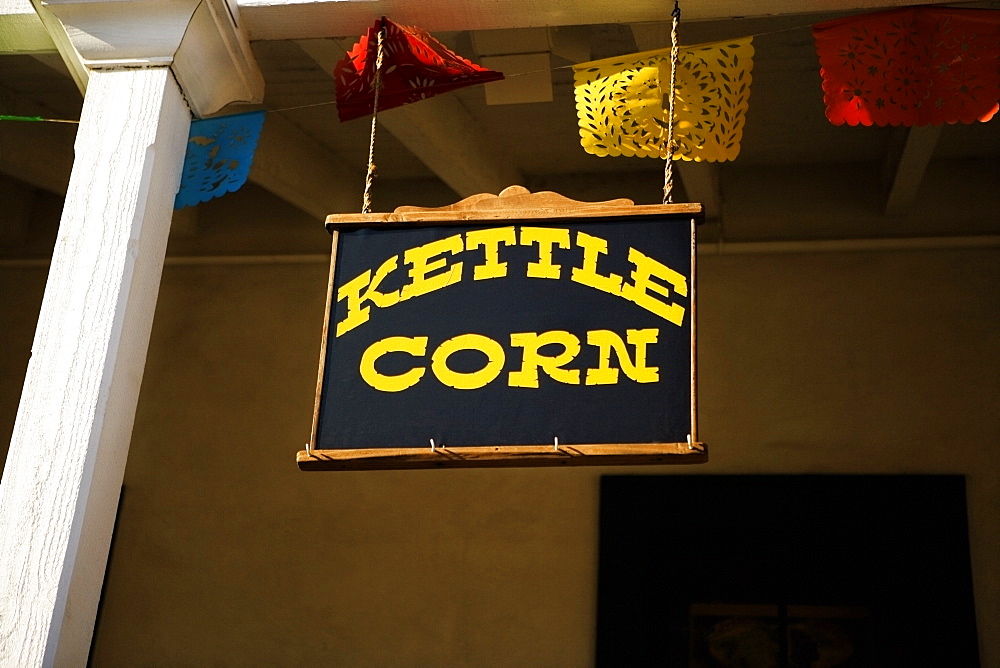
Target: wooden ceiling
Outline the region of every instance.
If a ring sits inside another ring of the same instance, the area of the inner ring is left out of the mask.
[[[617,3],[589,1],[349,0],[279,3],[261,0],[242,0],[237,11],[265,80],[264,108],[271,109],[251,178],[259,185],[314,216],[357,210],[371,127],[365,118],[340,124],[334,103],[333,65],[379,15],[427,29],[460,54],[478,61],[477,45],[490,35],[516,43],[530,40],[540,25],[554,46],[561,39],[568,48],[552,47],[549,57],[552,102],[487,105],[482,87],[473,87],[380,114],[376,156],[383,204],[441,205],[478,192],[495,192],[514,183],[589,200],[626,196],[644,204],[660,200],[663,167],[660,161],[636,158],[601,158],[585,153],[579,143],[570,66],[576,62],[668,46],[670,2]],[[825,19],[905,4],[883,0],[766,0],[735,3],[722,0],[682,1],[681,43],[686,45],[755,34],[752,94],[739,158],[728,164],[680,164],[679,196],[704,203],[711,219],[724,224],[727,238],[755,239],[992,234],[997,232],[1000,122],[913,129],[833,126],[824,116],[818,66],[809,26]],[[53,48],[25,47],[29,36],[21,30],[19,47],[0,39],[0,112],[78,115],[81,97]],[[68,175],[71,135],[7,126],[0,137],[0,171],[44,190],[59,191]],[[11,24],[25,0],[2,0],[0,34]],[[800,213],[820,222],[797,224]],[[973,5],[996,9],[1000,2]],[[948,217],[957,200],[961,211]]]

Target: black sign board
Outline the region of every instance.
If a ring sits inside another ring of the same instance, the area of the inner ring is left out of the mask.
[[[550,194],[507,189],[500,197],[479,196],[445,209],[330,217],[334,240],[330,290],[312,439],[298,460],[301,469],[346,469],[694,462],[706,460],[705,447],[697,441],[694,386],[694,224],[701,211],[697,205],[628,206],[581,204]],[[539,210],[539,197],[549,206]]]

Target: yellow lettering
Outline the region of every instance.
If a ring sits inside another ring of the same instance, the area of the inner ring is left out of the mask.
[[[425,367],[416,367],[399,375],[388,375],[378,372],[375,367],[376,361],[385,354],[393,352],[401,352],[409,354],[415,357],[421,357],[425,355],[428,341],[428,337],[403,337],[397,336],[383,339],[374,343],[366,349],[362,356],[360,364],[360,373],[362,377],[371,387],[384,392],[397,392],[402,391],[416,384],[422,378],[426,371]]]
[[[566,249],[570,246],[569,230],[558,228],[536,227],[522,227],[520,231],[520,245],[527,246],[538,244],[539,262],[528,262],[526,276],[533,278],[559,279],[561,274],[561,265],[552,263],[553,247],[557,245],[561,248]]]
[[[435,274],[430,273],[448,267],[446,258],[431,259],[445,253],[456,254],[461,252],[464,248],[461,235],[452,236],[409,249],[404,252],[404,262],[411,265],[409,273],[412,282],[403,287],[400,297],[400,301],[423,295],[459,282],[462,276],[463,263],[459,262],[452,265],[446,270]]]
[[[583,266],[579,268],[573,268],[571,278],[576,282],[616,296],[622,296],[621,287],[622,277],[615,274],[604,276],[597,273],[597,266],[599,255],[608,253],[608,244],[606,240],[577,231],[576,245],[583,249]]]
[[[337,295],[337,302],[347,299],[347,316],[336,325],[336,333],[337,337],[368,321],[370,308],[366,305],[362,306],[366,301],[370,301],[380,308],[387,308],[397,303],[400,299],[399,290],[387,293],[381,293],[377,289],[386,276],[397,268],[398,256],[394,256],[383,262],[377,271],[373,280],[371,276],[371,270],[366,271],[339,288]]]
[[[650,383],[659,381],[658,367],[646,367],[646,346],[657,342],[659,329],[644,329],[640,330],[626,329],[628,343],[635,347],[635,363],[630,360],[624,341],[616,333],[606,330],[588,331],[587,336],[587,343],[599,347],[599,364],[597,368],[587,370],[586,385],[594,385],[617,384],[619,375],[619,370],[610,366],[610,350],[614,349],[620,365],[630,379],[638,383]]]
[[[539,388],[539,366],[554,380],[568,384],[580,384],[580,369],[562,369],[561,367],[576,357],[581,348],[579,338],[567,331],[549,331],[539,334],[532,332],[511,334],[511,346],[524,348],[521,370],[509,372],[508,385],[514,387]],[[540,352],[541,348],[550,344],[562,345],[563,351],[556,355],[545,355]]]
[[[633,283],[622,286],[621,295],[641,307],[663,318],[676,325],[681,326],[685,311],[684,307],[676,303],[668,304],[653,296],[652,291],[664,297],[670,297],[670,291],[665,285],[651,281],[653,277],[666,281],[680,296],[687,296],[687,284],[684,276],[654,259],[648,257],[634,248],[629,248],[628,260],[636,266],[631,274]]]
[[[462,390],[479,389],[492,381],[500,374],[505,362],[505,353],[500,344],[486,336],[475,334],[463,334],[445,341],[437,348],[432,356],[432,370],[436,377],[445,385]],[[463,350],[478,350],[487,356],[487,364],[478,371],[465,373],[452,370],[446,363],[451,354]]]
[[[502,242],[506,246],[510,246],[516,243],[514,227],[503,227],[470,231],[466,233],[466,250],[471,250],[480,246],[484,248],[485,259],[484,264],[475,266],[474,269],[473,280],[482,280],[507,276],[507,262],[499,263],[499,246]]]
[[[431,371],[443,385],[460,390],[473,390],[481,388],[492,382],[500,375],[506,360],[504,348],[497,341],[480,334],[463,334],[444,341],[431,356]],[[510,334],[510,346],[523,350],[520,370],[509,372],[507,382],[510,387],[536,388],[540,386],[540,369],[556,382],[574,385],[581,384],[581,370],[563,368],[580,354],[581,340],[569,331],[556,330],[539,333],[529,332]],[[587,331],[587,344],[598,348],[598,367],[587,369],[585,384],[589,386],[617,384],[622,370],[633,381],[639,383],[654,383],[659,381],[659,368],[647,366],[647,348],[658,341],[659,329],[628,329],[625,342],[617,333],[607,330]],[[383,356],[393,353],[404,353],[416,358],[426,357],[428,337],[393,336],[374,342],[364,352],[360,361],[360,374],[366,383],[379,391],[400,392],[417,384],[426,374],[426,366],[416,366],[400,374],[389,375],[376,370],[376,365]],[[451,356],[462,351],[476,351],[486,356],[486,362],[479,370],[468,372],[454,370],[448,363]],[[542,352],[548,346],[561,346],[559,353]],[[611,365],[612,350],[617,358],[618,369]],[[629,346],[633,347],[633,356],[629,355]]]

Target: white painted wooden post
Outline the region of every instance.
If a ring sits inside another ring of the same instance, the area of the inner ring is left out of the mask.
[[[45,4],[62,23],[88,79],[73,168],[13,435],[0,489],[0,667],[84,666],[88,657],[143,370],[175,196],[179,183],[191,115],[207,115],[234,101],[256,102],[262,98],[263,82],[246,39],[236,23],[239,11],[224,0],[180,0],[170,3],[124,0],[48,0]]]
[[[0,653],[3,666],[86,665],[123,474],[167,240],[173,200],[179,180],[191,115],[168,67],[92,72],[76,144],[76,156],[0,492]]]

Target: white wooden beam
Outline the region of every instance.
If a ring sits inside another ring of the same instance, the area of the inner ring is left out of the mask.
[[[591,0],[506,0],[502,2],[478,0],[310,0],[238,0],[244,24],[252,40],[307,39],[361,35],[379,16],[387,16],[399,23],[419,26],[429,32],[521,28],[616,23],[630,24],[669,21],[672,6],[662,0],[634,0],[630,2],[610,2]],[[938,4],[933,0],[740,0],[700,0],[682,3],[683,21],[692,21],[834,12],[858,12],[913,5]]]
[[[445,94],[379,113],[378,123],[395,137],[445,183],[461,197],[487,192],[498,193],[509,185],[524,184],[524,178],[516,168],[486,140],[486,133],[456,97]],[[314,59],[325,72],[332,74],[336,64],[343,56],[343,49],[331,40],[306,40],[298,43],[305,53]]]
[[[86,665],[135,412],[174,201],[180,178],[191,116],[188,100],[203,114],[235,101],[255,101],[262,92],[262,79],[227,0],[202,0],[194,7],[185,2],[48,0],[44,6],[56,10],[69,29],[47,26],[50,36],[65,35],[90,72],[75,148],[76,155],[8,457],[0,487],[0,655],[7,666]]]
[[[897,128],[886,154],[884,169],[885,182],[887,189],[884,212],[887,216],[902,215],[909,211],[916,199],[917,193],[942,131],[942,125],[930,125],[921,127]]]
[[[141,2],[98,0],[44,0],[32,0],[39,9],[39,15],[45,20],[44,10],[50,10],[62,23],[83,64],[90,70],[112,68],[148,66],[170,66],[194,114],[199,117],[211,114],[234,102],[259,103],[263,98],[264,82],[247,40],[226,0],[145,0]],[[50,29],[50,33],[59,46],[58,31]]]
[[[693,202],[700,202],[703,206],[706,219],[710,220],[720,218],[722,214],[722,199],[719,176],[719,163],[678,160],[673,163],[680,175],[688,201]]]
[[[0,655],[7,666],[86,665],[132,427],[166,244],[173,199],[178,186],[191,114],[168,68],[92,72],[76,144],[76,156],[0,491]]]

